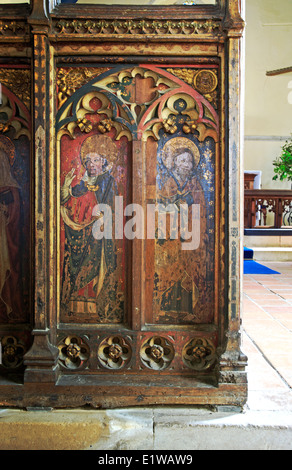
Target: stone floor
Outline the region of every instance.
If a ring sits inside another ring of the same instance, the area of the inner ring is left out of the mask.
[[[243,282],[242,351],[248,355],[248,400],[245,409],[240,413],[230,409],[222,409],[216,412],[194,407],[155,407],[89,411],[81,410],[43,412],[0,409],[0,449],[15,450],[99,450],[108,451],[141,450],[150,455],[151,451],[183,451],[186,456],[188,451],[201,450],[292,450],[292,262],[265,262],[264,264],[281,273],[280,275],[245,275]],[[150,457],[146,456],[145,465],[153,463]]]
[[[265,265],[282,274],[258,275],[244,275],[243,287],[242,338],[242,348],[249,358],[248,372],[249,392],[247,405],[250,410],[281,411],[292,411],[292,262],[264,262]]]

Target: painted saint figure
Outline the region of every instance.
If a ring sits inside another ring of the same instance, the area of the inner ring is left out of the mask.
[[[63,309],[70,310],[70,301],[79,299],[97,301],[108,275],[116,269],[116,252],[113,240],[104,238],[98,241],[94,236],[93,231],[94,222],[103,216],[101,212],[96,213],[94,209],[97,204],[106,204],[112,208],[117,190],[112,172],[113,164],[117,157],[117,148],[110,138],[102,135],[94,135],[87,138],[83,143],[81,149],[81,161],[85,171],[81,180],[73,185],[76,176],[74,167],[66,176],[61,191],[61,211],[65,227],[65,248],[61,300]]]
[[[13,174],[12,170],[15,154],[15,150],[13,144],[9,138],[1,136],[0,145],[0,320],[10,319],[12,320],[21,317],[22,311],[21,269],[20,254],[20,187]]]
[[[196,168],[200,160],[200,153],[198,147],[189,139],[182,137],[176,137],[168,141],[162,150],[161,156],[158,160],[157,189],[157,201],[164,207],[170,207],[177,208],[178,214],[182,205],[188,206],[188,218],[190,222],[192,215],[192,206],[196,205],[200,208],[199,229],[200,242],[196,250],[182,251],[182,239],[185,239],[183,233],[176,239],[171,239],[171,228],[164,238],[156,240],[155,254],[156,258],[154,304],[154,309],[157,321],[162,322],[186,323],[198,318],[196,312],[196,306],[204,297],[204,282],[206,267],[206,247],[204,235],[206,228],[206,220],[205,199],[201,184],[196,176]]]

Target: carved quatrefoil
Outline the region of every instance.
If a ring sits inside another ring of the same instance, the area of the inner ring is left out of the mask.
[[[129,343],[123,337],[119,336],[112,336],[103,340],[100,345],[98,349],[98,358],[102,366],[109,369],[120,369],[124,367],[130,360],[132,355],[132,351]]]
[[[167,338],[155,336],[150,338],[144,342],[140,350],[140,357],[143,364],[147,367],[151,369],[158,370],[163,370],[169,366],[174,357],[174,349],[171,343]]]
[[[88,346],[83,339],[77,336],[67,336],[59,345],[59,362],[66,368],[75,370],[82,368],[89,358],[90,354],[90,351]]]
[[[2,364],[5,368],[10,369],[14,369],[22,365],[23,361],[23,357],[25,353],[25,348],[23,344],[19,340],[13,336],[6,336],[1,339],[2,355]]]
[[[184,364],[188,367],[195,370],[204,370],[208,369],[215,363],[216,359],[216,352],[214,344],[208,339],[204,338],[195,338],[190,341],[184,346],[182,356]]]

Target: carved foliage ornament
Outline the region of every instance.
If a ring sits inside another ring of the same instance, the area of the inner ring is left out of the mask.
[[[29,68],[2,68],[0,71],[1,83],[4,84],[13,91],[13,92],[29,109],[30,99],[30,93],[31,71]]]
[[[94,67],[90,68],[86,67],[69,67],[65,68],[61,68],[58,70],[57,77],[58,95],[59,109],[69,97],[79,88],[85,84],[93,78],[109,70],[109,68],[100,68]]]
[[[116,140],[118,140],[124,135],[128,136],[129,141],[132,137],[129,127],[131,126],[129,117],[123,113],[123,117],[119,117],[114,115],[117,108],[116,106],[113,108],[107,94],[97,91],[92,91],[85,95],[78,102],[75,108],[75,116],[71,117],[71,109],[70,105],[67,109],[69,115],[63,114],[63,116],[66,120],[67,124],[63,126],[62,134],[68,134],[72,138],[74,138],[75,130],[78,126],[81,132],[90,133],[94,128],[103,134],[110,131],[114,127],[116,130]],[[95,119],[96,116],[100,116],[99,120]]]
[[[206,98],[212,104],[217,107],[217,93],[218,81],[217,70],[202,69],[186,68],[168,68],[167,70],[191,86]]]
[[[6,21],[0,21],[0,40],[2,36],[3,37],[13,37],[27,35],[29,34],[29,25],[26,23],[22,21],[13,21],[10,20]]]
[[[7,86],[10,90],[12,92],[22,101],[28,110],[30,107],[30,94],[31,74],[31,70],[25,68],[21,69],[7,68],[4,67],[0,69],[0,80],[1,84]]]
[[[214,33],[220,33],[220,22],[208,21],[167,20],[128,20],[124,21],[112,20],[60,20],[55,23],[55,34],[66,35],[82,34],[87,35],[127,35],[131,36],[138,35],[155,35],[159,36],[166,35],[206,35]]]

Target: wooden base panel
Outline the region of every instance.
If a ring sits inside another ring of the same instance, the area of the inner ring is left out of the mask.
[[[145,387],[147,379],[143,380],[139,379],[139,383],[132,381],[125,377],[114,380],[102,377],[80,377],[77,384],[73,377],[63,376],[56,385],[48,384],[38,384],[36,393],[36,384],[13,384],[9,381],[0,384],[0,407],[32,408],[39,409],[47,408],[52,409],[89,407],[96,409],[112,409],[122,407],[168,405],[182,405],[215,406],[226,405],[243,407],[247,399],[247,384],[245,374],[239,374],[236,379],[238,383],[221,383],[217,386],[200,382],[192,377],[183,380],[172,380],[172,386],[164,386],[157,381],[155,385],[151,384]],[[164,383],[168,382],[164,379]]]

